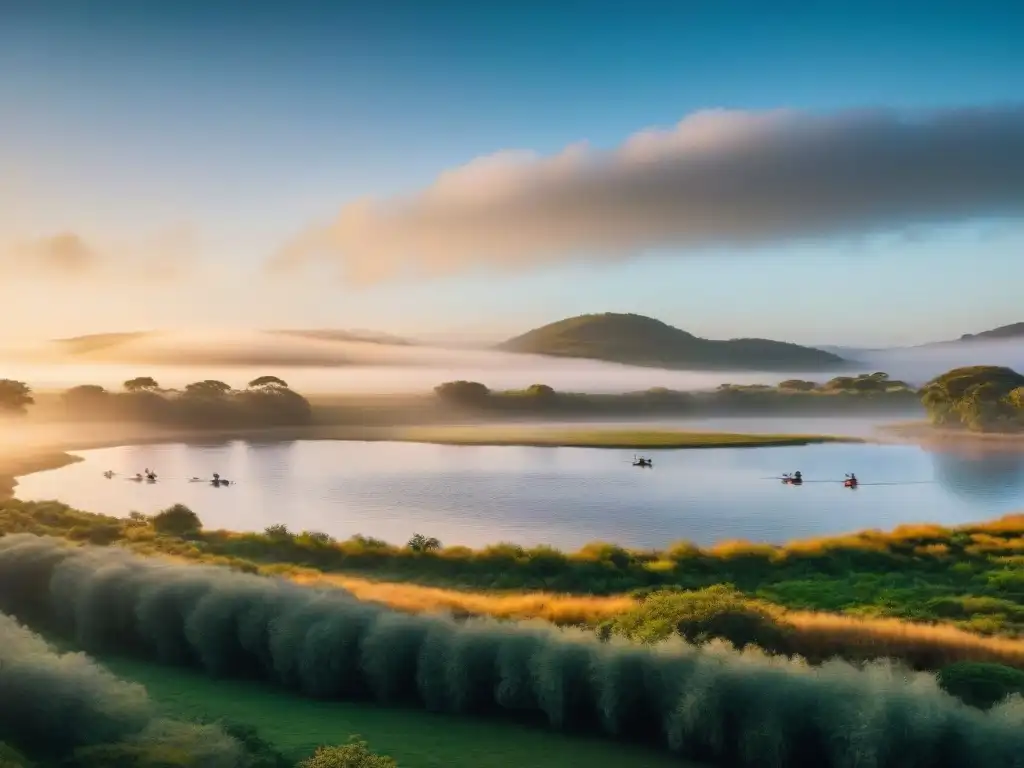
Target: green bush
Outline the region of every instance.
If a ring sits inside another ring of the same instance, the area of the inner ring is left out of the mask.
[[[87,651],[122,650],[161,663],[201,667],[208,675],[258,678],[316,699],[366,701],[460,715],[479,714],[545,723],[554,730],[592,733],[629,741],[648,741],[682,758],[738,768],[825,767],[868,765],[925,768],[1010,767],[1024,750],[1018,703],[1010,702],[987,713],[964,706],[940,690],[934,676],[879,663],[856,666],[836,660],[813,669],[802,661],[674,643],[654,650],[615,640],[602,644],[588,633],[541,626],[407,614],[355,599],[341,590],[312,589],[282,580],[243,575],[222,568],[158,563],[117,549],[69,546],[66,542],[21,534],[0,538],[0,608],[77,640]],[[733,616],[758,609],[726,589],[704,591],[669,618],[694,636],[731,635],[734,641],[769,644],[770,627],[735,621]],[[66,693],[59,695],[30,675],[24,698],[39,690],[61,705],[36,725],[36,736],[51,744],[53,731],[73,725],[100,743],[132,742],[131,738],[99,739],[89,721],[67,716]],[[7,719],[36,717],[33,707],[10,707]]]
[[[741,649],[751,644],[776,653],[788,652],[787,632],[766,608],[727,585],[718,585],[696,591],[681,591],[669,590],[652,593],[645,597],[636,608],[611,622],[611,633],[624,635],[633,641],[647,644],[659,642],[675,633],[690,643],[703,644],[715,639],[722,639]]]
[[[240,744],[215,726],[200,726],[162,719],[143,687],[119,679],[83,654],[59,654],[47,642],[6,615],[0,614],[0,739],[39,760],[70,760],[73,766],[104,768],[149,768],[183,766],[198,768],[241,768],[245,758]],[[19,756],[8,748],[0,751],[0,764],[18,765]]]
[[[397,768],[397,762],[390,757],[378,755],[370,751],[367,744],[357,737],[352,737],[348,744],[337,746],[324,746],[317,749],[314,755],[298,764],[298,768]]]
[[[198,516],[193,511],[183,504],[175,504],[154,516],[151,521],[152,527],[158,532],[170,535],[181,536],[198,533],[202,529],[202,524]]]
[[[984,709],[988,709],[1009,696],[1015,694],[1024,694],[1024,671],[993,663],[960,662],[944,666],[937,675],[940,686],[950,694],[956,696],[969,705]]]

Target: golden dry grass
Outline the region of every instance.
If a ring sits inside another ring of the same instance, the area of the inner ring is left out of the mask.
[[[342,587],[361,600],[380,602],[400,610],[413,612],[452,611],[491,616],[504,619],[541,619],[559,624],[591,624],[622,613],[635,606],[635,600],[626,595],[608,596],[566,595],[541,592],[527,592],[511,594],[494,594],[467,592],[405,583],[375,582],[359,578],[314,572],[300,572],[290,577],[299,584]]]
[[[778,610],[779,621],[793,628],[795,649],[802,655],[818,659],[839,656],[850,659],[889,657],[908,659],[918,666],[937,668],[956,661],[988,661],[1024,668],[1024,640],[977,635],[950,625],[913,623],[896,619],[855,617],[822,613]],[[627,595],[603,596],[565,595],[541,592],[491,594],[421,586],[407,583],[375,582],[360,578],[305,571],[290,575],[293,580],[303,585],[342,587],[359,599],[383,603],[399,610],[413,612],[453,611],[516,620],[540,619],[558,624],[596,624],[621,614],[636,606],[636,601]]]

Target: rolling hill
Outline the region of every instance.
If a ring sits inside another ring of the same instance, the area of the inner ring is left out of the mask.
[[[975,334],[965,334],[960,337],[959,341],[964,342],[989,341],[996,341],[1016,339],[1024,339],[1024,321],[1002,326]]]
[[[629,365],[682,370],[737,370],[810,371],[847,368],[853,364],[839,356],[822,350],[784,342],[753,338],[714,340],[701,338],[652,318],[634,314],[605,313],[576,316],[543,326],[499,344],[496,349],[509,352],[592,359]]]

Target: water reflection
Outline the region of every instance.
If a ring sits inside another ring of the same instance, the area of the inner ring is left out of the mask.
[[[964,499],[982,499],[990,502],[1011,504],[1024,496],[1024,452],[1014,451],[999,451],[958,447],[957,449],[930,450],[937,482],[950,493]]]
[[[134,509],[150,514],[179,501],[194,509],[208,527],[255,531],[280,522],[295,530],[319,530],[344,539],[358,532],[402,543],[417,531],[448,543],[476,546],[502,541],[576,549],[587,541],[608,540],[635,547],[657,547],[682,538],[705,544],[732,538],[774,542],[917,522],[956,524],[991,518],[1024,508],[1024,455],[941,453],[905,445],[839,444],[773,448],[659,451],[653,470],[638,471],[631,465],[632,451],[449,446],[325,441],[301,441],[274,444],[154,445],[83,452],[85,462],[23,478],[17,494],[24,499],[59,498],[77,508],[123,515]],[[132,475],[147,466],[160,473],[160,483],[150,485],[103,479],[104,469]],[[239,484],[222,489],[187,481],[194,476],[209,478],[215,471]],[[801,487],[784,486],[777,479],[781,473],[801,470],[807,482]],[[854,492],[842,488],[843,473],[854,471],[864,484]]]

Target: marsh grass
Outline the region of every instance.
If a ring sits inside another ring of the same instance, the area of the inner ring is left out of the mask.
[[[543,626],[527,626],[399,613],[334,590],[317,590],[282,581],[209,567],[161,563],[110,548],[73,547],[62,541],[14,534],[0,539],[0,608],[69,638],[92,652],[121,652],[169,665],[200,669],[213,676],[257,678],[314,698],[374,702],[460,715],[470,713],[546,724],[549,729],[652,742],[679,756],[726,766],[852,766],[953,768],[1017,765],[1024,748],[1024,704],[1012,699],[983,714],[942,693],[934,677],[880,662],[859,669],[837,660],[816,667],[750,650],[741,654],[715,646],[701,650],[677,641],[650,649]]]
[[[397,430],[389,436],[391,440],[454,445],[601,448],[631,450],[766,447],[797,446],[817,443],[840,442],[864,442],[858,438],[817,435],[779,434],[751,434],[692,431],[559,428],[528,429],[511,426],[478,426],[474,427],[426,427]]]

